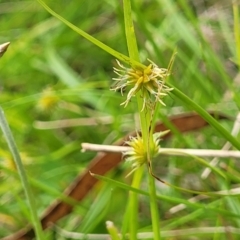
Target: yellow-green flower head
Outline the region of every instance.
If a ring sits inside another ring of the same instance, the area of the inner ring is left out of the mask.
[[[125,158],[126,156],[126,161],[131,162],[132,162],[132,166],[133,170],[130,173],[130,174],[145,163],[149,162],[148,161],[147,150],[146,152],[145,146],[143,142],[143,140],[141,136],[137,135],[137,137],[131,137],[129,141],[125,142],[130,146],[130,150],[124,153]],[[156,157],[158,154],[160,147],[159,143],[160,141],[160,137],[167,133],[169,131],[164,131],[166,132],[162,132],[153,134],[153,144],[151,144],[150,149],[150,156],[152,157]]]
[[[37,107],[42,111],[49,111],[53,109],[58,106],[58,105],[60,101],[59,97],[56,94],[51,88],[52,87],[46,87],[48,88],[44,89],[38,102]]]
[[[162,99],[166,94],[173,89],[165,85],[165,79],[169,74],[168,69],[163,68],[159,68],[156,64],[149,60],[150,64],[146,67],[142,68],[138,66],[139,67],[125,68],[118,60],[117,62],[120,68],[114,68],[114,72],[120,77],[116,78],[113,78],[113,80],[117,81],[116,85],[111,89],[116,91],[120,90],[123,96],[123,91],[126,87],[131,86],[131,88],[128,93],[127,98],[121,105],[127,106],[131,98],[136,95],[137,92],[141,90],[142,94],[143,102],[142,111],[146,106],[148,107],[152,106],[152,103],[159,102],[165,106],[164,101],[163,103]]]
[[[137,137],[130,137],[130,140],[126,142],[130,147],[130,150],[124,153],[124,156],[126,156],[126,161],[133,162],[132,164],[132,168],[135,170],[136,169],[142,165],[147,161],[147,155],[144,146],[143,139],[138,134]]]

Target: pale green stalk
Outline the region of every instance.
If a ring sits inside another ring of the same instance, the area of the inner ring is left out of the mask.
[[[146,107],[142,112],[143,101],[142,96],[142,92],[141,91],[136,94],[138,106],[138,109],[140,117],[140,123],[142,136],[145,150],[147,155],[148,161],[151,161],[151,157],[150,148],[153,141],[153,137],[152,132],[153,131],[149,132],[149,128],[151,124],[151,111]],[[128,49],[129,54],[131,59],[133,59],[139,62],[139,56],[138,51],[134,29],[131,12],[131,0],[124,0],[124,15],[126,36]],[[149,173],[149,184],[150,204],[152,221],[154,236],[155,240],[160,240],[160,233],[159,220],[156,195],[155,182],[152,176]],[[137,194],[132,192],[130,195],[130,203],[133,208],[132,210],[132,218],[129,226],[133,225],[130,230],[130,239],[136,239],[137,230],[135,223],[136,219],[133,215],[138,213],[136,207],[138,206],[137,201]],[[140,170],[136,170],[134,174],[134,178],[132,186],[139,189],[140,181]],[[137,204],[134,208],[133,204]]]
[[[45,240],[44,236],[39,218],[38,218],[35,204],[33,196],[28,181],[27,176],[24,169],[19,152],[8,124],[4,115],[4,113],[1,107],[0,108],[0,126],[6,139],[7,143],[12,154],[19,173],[20,177],[28,202],[32,219],[33,227],[35,231],[35,234],[38,240]]]
[[[161,239],[160,232],[160,225],[158,208],[157,203],[156,188],[155,184],[155,180],[150,173],[148,176],[149,187],[149,191],[150,203],[151,210],[152,226],[154,235],[154,239],[157,240]]]
[[[240,30],[240,26],[239,21],[240,23],[239,14],[239,8],[238,10],[239,6],[237,5],[239,5],[236,0],[233,0],[233,7],[234,23],[234,33],[235,37],[236,53],[236,62],[239,68],[240,68]]]
[[[150,201],[151,216],[152,222],[152,226],[155,240],[159,240],[161,239],[160,230],[160,221],[159,212],[158,208],[157,203],[156,191],[155,180],[149,171],[148,178],[149,193]],[[151,152],[151,148],[153,141],[153,134],[154,122],[155,120],[153,115],[152,117],[149,109],[148,112],[148,119],[147,125],[148,123],[148,127],[145,131],[147,132],[148,139],[146,139],[147,143],[147,155],[148,161],[151,161],[152,159]],[[159,109],[159,103],[157,103],[154,110],[152,111],[155,111]],[[149,127],[151,127],[151,131],[149,131]],[[156,114],[152,114],[155,115],[156,117]],[[152,120],[152,124],[151,122]]]
[[[121,239],[118,233],[117,229],[114,225],[113,222],[109,221],[107,221],[106,224],[107,229],[111,237],[111,240],[121,240]]]
[[[134,192],[131,191],[129,195],[129,208],[128,208],[130,212],[129,230],[130,239],[133,240],[137,239],[138,221],[138,193]],[[131,186],[135,188],[139,189],[143,173],[143,168],[138,168],[134,173],[133,180]]]
[[[123,0],[124,8],[124,14],[125,28],[128,50],[130,57],[131,58],[137,61],[139,61],[139,57],[136,40],[135,36],[133,23],[131,17],[131,5],[130,0]],[[129,231],[130,239],[133,240],[137,240],[138,220],[138,194],[134,192],[130,192],[129,197],[129,207],[127,208],[130,212]],[[140,186],[142,176],[142,172],[141,167],[134,172],[133,180],[131,186],[137,188],[141,187]],[[141,121],[141,125],[142,127],[142,123]]]

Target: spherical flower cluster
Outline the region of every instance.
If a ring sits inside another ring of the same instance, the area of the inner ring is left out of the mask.
[[[130,174],[145,163],[149,162],[148,161],[147,151],[146,151],[142,137],[138,135],[135,137],[130,137],[129,141],[125,142],[130,146],[130,150],[124,153],[125,158],[126,156],[126,161],[131,162],[132,162],[132,166],[133,170],[128,174]],[[151,156],[149,157],[155,157],[158,155],[160,147],[159,143],[161,139],[160,140],[161,136],[162,136],[168,133],[170,131],[163,131],[165,132],[160,132],[153,134],[153,143],[150,147],[150,152]]]
[[[113,78],[116,82],[112,89],[115,91],[120,90],[123,96],[123,91],[126,87],[131,86],[131,88],[127,94],[127,98],[121,105],[127,106],[132,97],[136,95],[137,91],[138,93],[141,89],[141,97],[143,98],[143,102],[142,111],[146,107],[151,107],[153,103],[157,101],[161,103],[161,104],[165,106],[164,101],[163,103],[162,99],[166,94],[173,89],[165,85],[166,78],[169,74],[168,69],[163,68],[159,68],[156,64],[149,60],[150,64],[146,67],[139,67],[125,68],[118,60],[117,62],[120,68],[114,68],[114,72],[118,75],[118,78]]]
[[[37,107],[42,111],[50,111],[57,107],[60,101],[59,97],[56,94],[50,87],[47,87],[42,93],[40,99],[38,101]]]

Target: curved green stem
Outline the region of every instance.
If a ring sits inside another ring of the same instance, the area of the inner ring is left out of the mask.
[[[154,234],[154,239],[157,240],[161,239],[160,232],[160,225],[158,209],[157,203],[156,190],[155,184],[155,180],[150,173],[148,176],[149,191],[150,203],[151,208],[152,226]]]
[[[130,239],[137,240],[138,221],[138,195],[136,192],[132,192],[131,190],[129,198],[129,209],[131,213],[130,216],[130,222],[129,220],[130,226]],[[131,186],[135,188],[139,188],[141,181],[143,173],[143,168],[141,167],[142,168],[138,168],[134,173],[133,181]]]
[[[8,124],[3,111],[1,107],[0,108],[0,126],[6,139],[7,143],[12,154],[19,173],[22,184],[28,201],[33,225],[37,239],[40,240],[45,240],[44,236],[39,218],[38,218],[35,204],[33,196],[28,181],[27,176],[24,169],[19,152]]]
[[[240,28],[239,30],[240,26],[239,21],[240,21],[239,16],[239,3],[236,2],[238,1],[233,1],[233,8],[234,24],[234,34],[235,38],[236,52],[236,62],[240,69]]]
[[[142,109],[143,104],[142,91],[141,91],[136,94],[139,115],[140,117],[140,123],[141,131],[146,157],[147,157],[147,161],[151,161],[151,151],[150,151],[153,140],[153,137],[151,129],[151,110],[148,108]],[[139,57],[134,28],[132,20],[131,11],[131,0],[124,0],[124,11],[125,27],[128,49],[130,58],[135,60],[139,62]],[[152,222],[153,226],[154,238],[156,240],[160,239],[159,223],[158,208],[157,210],[156,200],[155,181],[149,173],[149,185],[150,203]],[[132,212],[131,217],[130,239],[136,239],[137,230],[136,228],[138,204],[137,199],[137,194],[132,192],[131,191],[130,198],[130,203]],[[142,172],[140,167],[134,174],[134,178],[132,186],[139,188]]]
[[[139,61],[139,57],[137,45],[134,30],[131,13],[131,4],[130,0],[123,0],[124,12],[125,31],[126,35],[127,44],[130,57],[131,58],[137,61]],[[138,220],[138,194],[134,192],[130,192],[129,199],[129,204],[128,209],[130,212],[130,230],[129,228],[130,239],[135,240],[137,240]],[[139,188],[140,186],[142,175],[142,168],[138,168],[134,173],[132,185],[132,187]],[[142,125],[142,120],[141,122],[141,127]]]

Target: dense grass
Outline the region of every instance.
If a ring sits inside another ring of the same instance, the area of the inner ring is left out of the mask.
[[[0,105],[4,110],[20,152],[32,186],[39,215],[87,165],[95,153],[80,153],[80,143],[86,142],[111,144],[137,127],[133,120],[136,112],[136,103],[135,99],[125,108],[119,106],[126,96],[109,91],[114,75],[112,68],[115,64],[115,58],[91,43],[52,16],[37,1],[1,1],[0,6],[1,21],[0,44],[9,41],[12,43],[4,57],[0,59]],[[239,64],[240,45],[235,40],[239,26],[238,14],[236,5],[234,24],[233,7],[229,1],[207,1],[160,0],[156,1],[136,1],[132,3],[135,27],[141,62],[147,65],[147,57],[162,67],[167,67],[173,52],[177,47],[177,54],[171,76],[170,83],[186,95],[196,104],[207,110],[221,111],[235,119],[240,105]],[[157,192],[163,196],[159,201],[159,207],[163,238],[168,231],[185,229],[186,236],[177,235],[171,239],[191,239],[191,234],[200,239],[205,227],[212,227],[212,231],[204,236],[204,239],[239,239],[238,233],[218,231],[219,227],[229,226],[239,228],[240,203],[238,196],[207,198],[194,205],[188,204],[185,209],[172,213],[170,209],[180,203],[185,203],[193,194],[175,190],[157,182]],[[45,1],[51,8],[65,19],[117,51],[128,56],[124,27],[123,8],[119,1]],[[83,233],[106,233],[105,221],[110,220],[121,230],[129,224],[124,216],[128,191],[102,181],[75,209],[73,213],[58,223],[59,227],[68,231]],[[239,181],[239,162],[235,159],[223,159],[226,180],[215,174],[210,174],[207,179],[202,179],[201,174],[205,168],[194,159],[187,157],[162,157],[153,161],[155,174],[176,186],[206,192],[230,189],[238,187]],[[5,140],[2,136],[0,142],[0,237],[7,236],[29,223],[30,217],[23,190]],[[175,134],[173,138],[160,144],[165,147],[211,149],[221,149],[228,138],[217,128],[210,126],[198,132],[183,134]],[[112,116],[112,122],[89,126],[82,125],[64,128],[42,129],[41,121],[48,121],[78,118],[94,118],[104,116]],[[197,109],[174,92],[165,100],[166,105],[159,113],[158,119],[166,122],[167,116]],[[139,232],[151,231],[151,225],[148,196],[140,195]],[[130,171],[129,166],[123,164],[110,175],[112,179],[129,184],[130,178],[125,179],[126,174]],[[220,124],[230,133],[233,126],[233,121],[224,121]],[[55,234],[60,230],[49,231],[49,239],[68,239]],[[146,189],[147,185],[145,176],[140,189]],[[194,234],[190,232],[191,227],[195,229]]]

